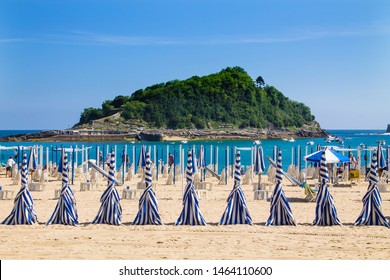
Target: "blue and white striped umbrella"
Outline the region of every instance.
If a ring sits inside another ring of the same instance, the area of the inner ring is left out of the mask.
[[[146,166],[146,146],[144,145],[143,144],[140,150],[140,153],[138,163],[138,167],[145,168]]]
[[[381,208],[381,204],[382,200],[377,185],[378,181],[377,162],[377,154],[378,153],[374,152],[372,159],[370,170],[368,176],[369,181],[369,185],[367,191],[362,200],[363,204],[363,208],[360,214],[355,223],[355,225],[380,225],[390,227],[389,222],[383,214]]]
[[[271,199],[270,216],[266,223],[267,226],[274,225],[297,225],[294,218],[288,201],[283,190],[282,185],[282,153],[283,152],[279,151],[277,166],[276,175],[277,182],[274,190],[272,200]]]
[[[322,157],[320,163],[320,182],[319,189],[316,200],[316,215],[312,225],[330,226],[333,225],[342,225],[338,217],[336,209],[333,198],[329,191],[328,184],[329,179],[328,170],[326,163],[325,151],[323,151]]]
[[[261,178],[261,174],[265,171],[266,168],[264,158],[264,154],[263,149],[261,145],[259,145],[256,149],[255,159],[254,168],[255,173],[258,175],[258,189],[260,189]]]
[[[146,187],[139,201],[139,210],[133,222],[134,225],[163,225],[161,218],[158,211],[158,205],[155,193],[152,187],[152,177],[150,157],[150,153],[146,151],[146,156],[145,163],[146,161],[145,172],[145,181]]]
[[[38,155],[36,150],[36,146],[32,146],[34,147],[31,147],[29,157],[27,164],[28,168],[28,170],[35,170],[38,166]]]
[[[377,152],[377,157],[378,165],[377,163],[378,169],[382,169],[386,167],[386,163],[384,151],[383,147],[381,143],[381,142],[378,143]]]
[[[264,154],[263,149],[261,145],[260,145],[256,148],[255,161],[254,166],[254,170],[256,174],[260,174],[264,172],[266,168],[264,158]]]
[[[101,224],[120,225],[121,221],[122,208],[120,204],[120,198],[117,190],[115,186],[115,180],[111,179],[115,177],[115,154],[112,150],[111,154],[109,174],[108,181],[108,187],[103,193],[100,200],[101,201],[101,205],[97,215],[91,223],[97,224]]]
[[[53,213],[46,224],[47,225],[54,224],[58,224],[71,225],[76,226],[78,223],[78,217],[76,205],[76,200],[72,191],[68,183],[68,175],[69,171],[68,166],[67,156],[64,149],[62,149],[61,158],[62,167],[61,165],[62,175],[62,187],[60,196],[57,204],[55,208]]]
[[[30,193],[27,187],[28,185],[28,175],[27,160],[27,156],[25,153],[23,156],[21,175],[21,188],[15,198],[14,203],[14,207],[10,214],[2,223],[3,224],[9,225],[32,224],[38,221],[37,217],[34,211],[34,203]]]
[[[197,165],[198,168],[204,168],[206,167],[205,154],[204,147],[202,144],[199,149],[199,151]]]
[[[321,151],[321,145],[319,144],[317,144],[316,148],[316,152]],[[315,168],[319,167],[320,163],[318,162],[314,162],[314,166]]]
[[[225,210],[219,223],[220,225],[241,224],[248,224],[252,225],[252,219],[249,213],[246,203],[246,199],[242,189],[240,185],[241,177],[241,172],[240,153],[238,150],[236,157],[235,163],[234,178],[234,184],[233,189],[229,195],[227,201],[227,206]]]
[[[178,219],[175,224],[178,225],[206,225],[206,222],[201,213],[199,206],[198,197],[197,197],[193,183],[193,177],[195,165],[194,167],[193,163],[193,159],[192,155],[193,151],[189,150],[188,153],[186,176],[187,184],[183,199],[183,208],[181,213]]]
[[[198,162],[195,151],[195,147],[194,146],[191,150],[192,160],[192,173],[193,175],[198,172]]]

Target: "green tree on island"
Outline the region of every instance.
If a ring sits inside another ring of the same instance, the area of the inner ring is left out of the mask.
[[[201,77],[195,76],[183,81],[175,80],[150,86],[136,91],[129,96],[118,95],[112,100],[104,101],[101,109],[87,107],[81,115],[79,124],[85,124],[97,119],[121,112],[121,121],[125,122],[134,121],[142,122],[151,128],[170,128],[174,129],[181,128],[221,128],[225,127],[238,128],[244,128],[248,127],[257,128],[275,127],[280,128],[298,128],[315,120],[309,108],[303,104],[289,99],[274,87],[265,84],[263,79],[260,75],[254,83],[252,79],[242,67],[229,67],[217,73]]]

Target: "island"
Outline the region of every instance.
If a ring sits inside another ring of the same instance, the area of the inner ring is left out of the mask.
[[[128,96],[120,95],[112,99],[103,102],[101,108],[87,108],[81,113],[79,122],[70,129],[43,131],[38,133],[23,135],[15,135],[4,137],[0,141],[131,141],[138,140],[155,141],[222,139],[275,139],[308,137],[313,138],[326,137],[327,133],[320,126],[311,113],[310,108],[302,103],[291,100],[273,86],[266,84],[261,76],[253,80],[243,68],[237,66],[226,68],[217,73],[200,77],[194,76],[185,80],[175,80],[153,85],[146,88],[137,90]]]

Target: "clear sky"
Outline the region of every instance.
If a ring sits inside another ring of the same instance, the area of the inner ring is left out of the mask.
[[[122,0],[77,0],[29,0],[0,0],[0,110],[1,116],[0,129],[43,129],[68,128],[78,122],[81,113],[85,107],[100,107],[102,102],[118,95],[128,95],[138,89],[175,79],[185,79],[195,75],[199,76],[217,72],[229,66],[242,66],[254,80],[260,74],[267,84],[273,85],[291,99],[304,103],[310,107],[317,120],[324,129],[361,128],[385,129],[390,120],[390,1],[296,0],[166,0],[162,1],[142,0],[126,1]]]

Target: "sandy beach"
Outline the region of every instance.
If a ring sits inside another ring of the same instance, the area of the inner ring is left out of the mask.
[[[298,226],[264,226],[270,212],[270,201],[253,199],[253,185],[242,185],[253,222],[253,226],[245,225],[217,226],[226,205],[226,199],[233,186],[232,180],[226,185],[218,185],[216,178],[207,178],[214,186],[208,193],[208,198],[200,198],[200,207],[203,215],[207,222],[207,226],[174,226],[182,208],[182,180],[174,185],[165,185],[166,179],[161,177],[155,190],[159,205],[159,209],[164,226],[135,226],[131,224],[138,210],[138,199],[122,199],[121,204],[123,209],[122,226],[94,225],[90,223],[96,215],[100,205],[100,197],[108,182],[100,179],[99,191],[80,191],[80,181],[85,179],[80,177],[72,187],[75,193],[80,225],[75,227],[59,225],[45,226],[58,200],[54,198],[54,192],[61,187],[61,182],[51,177],[43,192],[31,192],[35,205],[35,211],[39,220],[39,224],[20,226],[12,226],[0,225],[0,258],[9,260],[38,259],[55,259],[98,260],[115,259],[146,260],[155,259],[160,260],[185,259],[198,260],[272,259],[279,260],[321,260],[336,259],[341,260],[390,259],[390,230],[379,226],[363,226],[357,227],[353,225],[362,208],[361,200],[369,183],[363,180],[352,187],[334,187],[330,189],[334,199],[342,226],[323,227],[311,225],[315,215],[315,202],[305,202],[303,188],[291,186],[286,179],[283,186]],[[4,220],[13,208],[13,200],[0,200],[0,221]],[[13,180],[0,173],[0,184],[6,190],[13,190],[15,196],[21,185],[11,185]],[[388,219],[390,214],[390,193],[382,193],[382,209]],[[122,189],[127,186],[134,188],[141,178],[137,177],[121,186],[117,187],[122,196]],[[263,176],[263,181],[267,181],[267,176]]]

